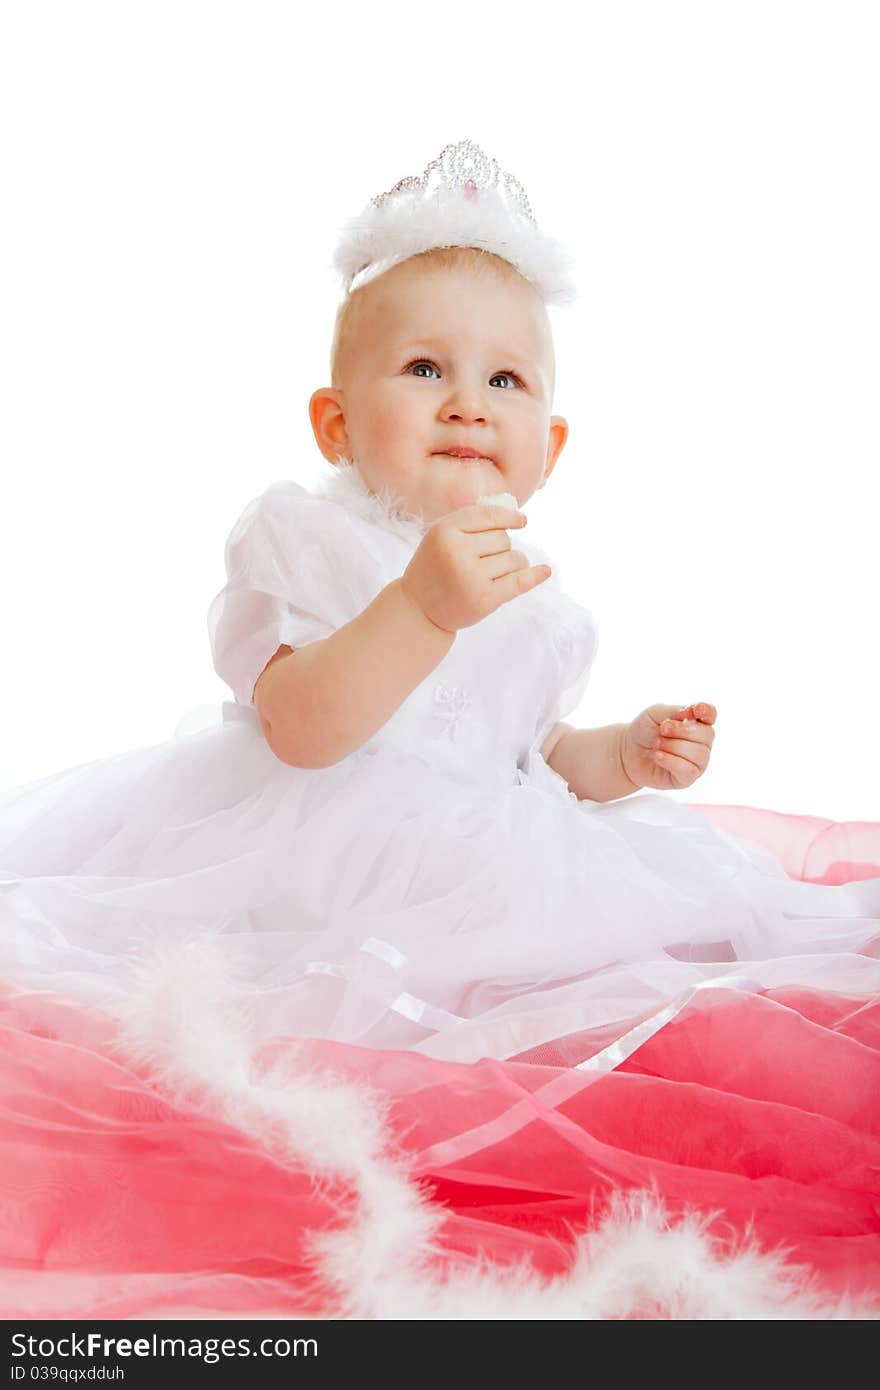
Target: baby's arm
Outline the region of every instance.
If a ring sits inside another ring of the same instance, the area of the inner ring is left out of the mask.
[[[457,635],[436,625],[408,595],[399,578],[389,583],[359,615],[327,637],[294,650],[280,647],[256,681],[253,700],[268,744],[280,761],[302,768],[317,769],[335,764],[368,741],[387,722],[412,691],[437,667],[449,650]]]
[[[550,761],[553,751],[565,732],[573,730],[573,726],[559,722],[555,724],[542,745],[540,749],[540,755],[548,765],[552,765]]]
[[[541,752],[550,767],[561,776],[578,799],[605,802],[621,798],[640,789],[625,773],[621,753],[621,740],[625,725],[619,724],[591,729],[578,729],[566,724],[556,724],[542,747]]]

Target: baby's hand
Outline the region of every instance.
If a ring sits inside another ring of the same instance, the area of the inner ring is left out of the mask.
[[[661,790],[680,789],[691,785],[706,769],[715,735],[714,724],[718,713],[711,704],[700,703],[683,708],[663,705],[650,706],[624,728],[621,736],[620,753],[624,772],[637,787],[648,787]]]
[[[495,503],[463,507],[440,518],[427,531],[400,580],[405,591],[435,625],[451,633],[479,622],[502,604],[541,584],[551,572],[547,565],[531,565],[523,554],[512,549],[506,528],[525,525],[526,517],[514,507]]]

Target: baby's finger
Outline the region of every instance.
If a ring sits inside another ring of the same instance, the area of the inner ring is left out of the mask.
[[[512,549],[508,542],[508,546],[496,552],[483,554],[480,558],[480,569],[483,574],[494,580],[505,576],[518,569],[524,569],[530,565],[530,561],[522,552]]]
[[[694,719],[705,724],[713,724],[717,716],[717,712],[713,706],[705,701],[679,708],[674,712],[674,717],[678,719]]]
[[[505,529],[525,526],[527,519],[526,515],[515,507],[502,504],[474,504],[460,510],[457,514],[457,524],[460,530],[467,532],[479,532],[497,528]]]
[[[660,743],[660,748],[655,750],[655,755],[662,766],[670,766],[672,762],[679,760],[691,764],[700,772],[704,770],[708,762],[708,749],[703,743],[671,738],[661,738]]]
[[[501,602],[505,602],[535,587],[550,577],[551,567],[545,564],[531,565],[521,565],[515,560],[517,567],[494,578],[493,585],[499,587],[501,594]],[[505,558],[509,562],[512,557],[517,557],[519,553],[511,550]]]
[[[656,768],[665,772],[669,775],[676,778],[679,782],[694,781],[706,771],[705,767],[688,759],[663,751],[655,754],[654,761]]]
[[[710,744],[714,741],[715,731],[711,726],[695,720],[670,718],[662,721],[659,727],[659,735],[675,738],[686,734],[688,740]]]
[[[704,767],[688,758],[676,754],[664,747],[663,749],[654,751],[654,760],[659,767],[668,772],[670,776],[684,784],[694,780],[703,771]]]

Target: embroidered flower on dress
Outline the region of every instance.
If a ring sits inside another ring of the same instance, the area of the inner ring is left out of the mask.
[[[433,696],[435,704],[441,707],[435,712],[436,717],[442,721],[442,730],[452,741],[456,741],[461,723],[471,703],[470,695],[464,687],[451,687],[441,682],[434,687]]]

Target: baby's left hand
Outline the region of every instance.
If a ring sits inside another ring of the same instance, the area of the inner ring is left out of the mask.
[[[622,730],[620,750],[621,759],[625,773],[637,786],[663,790],[684,788],[692,784],[706,770],[715,734],[714,723],[718,713],[711,704],[703,702],[685,708],[662,705],[650,706]]]

